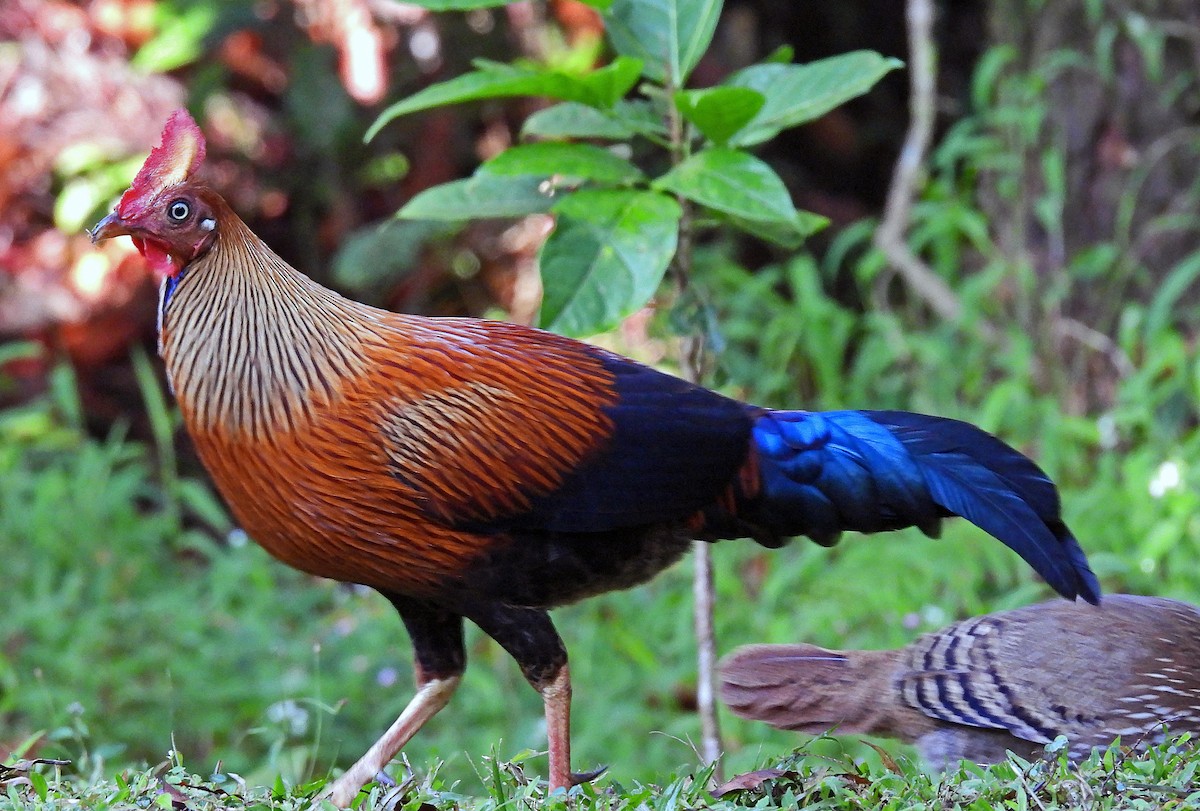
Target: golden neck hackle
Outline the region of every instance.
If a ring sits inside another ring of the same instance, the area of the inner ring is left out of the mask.
[[[342,297],[293,269],[260,240],[233,214],[222,219],[221,230],[211,249],[188,266],[162,313],[160,348],[176,396],[190,428],[259,440],[303,427],[313,418],[314,410],[330,405],[339,397],[342,380],[362,370],[364,342],[372,330],[373,310]]]

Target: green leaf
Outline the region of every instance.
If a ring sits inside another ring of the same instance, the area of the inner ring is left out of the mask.
[[[583,75],[581,80],[597,98],[598,103],[593,105],[603,108],[610,108],[620,100],[633,88],[642,72],[642,61],[636,58],[620,56],[608,65]]]
[[[190,513],[218,532],[225,533],[232,527],[232,523],[222,503],[211,489],[204,483],[195,479],[185,478],[176,482],[177,496]]]
[[[300,154],[324,154],[338,152],[343,138],[350,139],[359,129],[357,106],[342,88],[337,76],[334,54],[325,46],[307,43],[292,49],[288,71],[289,81],[284,100],[289,122],[289,129],[307,148]]]
[[[784,183],[768,165],[751,155],[734,149],[718,147],[698,152],[652,183],[654,188],[674,192],[723,215],[731,222],[747,231],[787,246],[794,246],[821,224],[822,218],[796,210]]]
[[[652,139],[657,138],[665,139],[670,136],[666,123],[666,109],[664,101],[648,100],[622,100],[613,106],[611,111],[613,115],[617,115],[638,134]]]
[[[397,213],[399,218],[450,221],[460,221],[478,218],[499,218],[516,217],[549,210],[557,200],[546,188],[545,177],[478,175],[469,179],[455,181],[430,188],[418,194]]]
[[[30,771],[25,774],[36,794],[41,801],[45,803],[48,793],[48,783],[44,775],[39,772],[34,771]]]
[[[777,47],[761,61],[764,63],[780,63],[787,64],[793,62],[795,53],[794,48],[790,45],[785,44]]]
[[[132,58],[131,64],[141,72],[150,73],[166,72],[194,62],[205,53],[204,41],[218,21],[218,5],[197,3],[186,6],[159,4],[155,7],[157,34],[145,43]]]
[[[331,263],[331,279],[339,289],[356,291],[377,290],[386,285],[393,284],[418,265],[421,252],[428,242],[453,232],[454,226],[435,221],[399,221],[392,219],[385,222],[364,227],[349,234],[342,242]]]
[[[399,116],[434,107],[476,100],[517,96],[538,96],[582,103],[594,107],[610,107],[633,87],[641,70],[641,62],[635,59],[620,57],[607,66],[582,76],[572,75],[561,71],[483,61],[478,62],[476,71],[430,86],[407,98],[390,106],[382,112],[366,133],[364,140],[369,141],[389,122]]]
[[[1171,315],[1176,305],[1184,294],[1200,277],[1200,251],[1195,251],[1187,256],[1170,270],[1165,279],[1159,286],[1147,309],[1144,323],[1145,334],[1149,340],[1157,337],[1158,332],[1172,325]]]
[[[53,216],[56,227],[64,233],[77,233],[96,218],[96,214],[113,198],[113,190],[97,182],[95,175],[72,179],[66,183],[54,202]]]
[[[675,103],[681,114],[690,121],[711,141],[722,146],[752,119],[764,105],[765,99],[761,93],[747,88],[735,87],[719,87],[699,90],[680,91],[675,94]]]
[[[564,102],[536,112],[529,116],[523,124],[521,134],[523,138],[534,137],[553,139],[576,138],[589,138],[613,140],[624,140],[632,137],[635,133],[634,129],[617,115],[609,111],[597,109],[577,102]]]
[[[698,152],[653,182],[655,188],[671,191],[717,211],[747,219],[768,221],[789,219],[794,208],[789,194],[783,182],[767,164],[752,155],[733,149],[717,147]]]
[[[521,175],[562,176],[587,179],[617,184],[631,183],[644,178],[643,173],[633,164],[604,148],[586,144],[554,142],[542,142],[511,147],[483,164],[478,173],[504,176]]]
[[[656,192],[625,190],[583,190],[563,199],[554,209],[558,218],[556,228],[540,250],[540,261],[544,292],[540,318],[541,326],[569,335],[590,335],[613,327],[645,304],[656,291],[675,252],[680,209],[677,201]]]
[[[748,233],[788,249],[794,249],[800,246],[807,237],[828,226],[829,218],[806,211],[796,210],[794,220],[778,222],[754,220],[727,215],[723,217],[729,223]]]
[[[841,104],[866,92],[883,76],[902,65],[901,61],[870,51],[857,51],[802,65],[762,64],[749,67],[729,78],[724,86],[750,88],[765,96],[765,104],[748,126],[730,140],[734,145],[747,146],[768,140],[783,130],[815,119]]]
[[[662,116],[654,103],[643,100],[622,100],[615,103],[611,109],[599,109],[575,102],[564,102],[536,112],[526,119],[522,129],[522,137],[539,137],[551,139],[576,138],[615,140],[625,140],[639,134],[651,137],[667,138],[667,132]]]
[[[618,53],[640,59],[644,63],[643,74],[648,78],[674,88],[682,87],[693,69],[710,44],[722,6],[722,0],[614,0],[606,12],[607,29],[610,40]]]

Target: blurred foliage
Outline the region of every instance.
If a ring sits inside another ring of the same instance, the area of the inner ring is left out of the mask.
[[[872,219],[844,219],[826,244],[789,257],[719,234],[697,254],[695,300],[658,302],[648,337],[629,325],[599,340],[643,357],[698,322],[710,333],[719,386],[742,398],[775,406],[904,408],[970,419],[1032,454],[1062,486],[1065,513],[1108,589],[1200,600],[1200,409],[1200,361],[1197,354],[1197,135],[1189,128],[1134,143],[1107,118],[1087,129],[1092,151],[1107,156],[1101,228],[1079,228],[1092,171],[1065,125],[1064,77],[1086,76],[1096,98],[1129,100],[1129,85],[1149,109],[1195,113],[1197,78],[1163,4],[1150,4],[1159,17],[1127,5],[1009,0],[995,14],[1082,13],[1072,43],[1030,48],[1010,37],[985,53],[933,157],[910,235],[911,246],[960,296],[968,315],[962,324],[941,323],[903,287],[871,245]],[[358,755],[411,695],[410,648],[393,610],[378,596],[306,577],[276,564],[230,526],[216,498],[175,456],[176,419],[147,357],[135,357],[137,393],[149,418],[144,440],[129,440],[125,420],[98,438],[83,429],[89,417],[70,366],[53,364],[44,393],[0,414],[0,547],[6,576],[0,598],[0,744],[70,758],[83,780],[179,752],[198,768],[236,773],[253,785],[301,785]],[[376,112],[355,105],[339,81],[337,47],[310,39],[273,4],[172,0],[153,4],[155,26],[133,58],[140,70],[182,69],[189,104],[212,128],[217,181],[271,243],[299,267],[377,301],[456,313],[481,301],[465,292],[485,281],[488,257],[468,231],[382,220],[422,188],[466,175],[513,131],[625,139],[656,125],[648,105],[619,100],[612,117],[569,103],[536,111],[509,101],[479,103],[464,119],[399,118],[366,147],[360,141]],[[751,641],[807,641],[840,647],[897,645],[960,616],[1030,603],[1048,595],[1011,553],[958,521],[937,542],[918,535],[848,539],[831,551],[801,541],[775,553],[732,542],[717,547],[718,635],[726,647]],[[688,574],[677,568],[647,586],[557,611],[576,685],[575,765],[612,764],[600,787],[654,781],[694,762],[693,659]],[[530,794],[513,777],[545,741],[540,702],[505,653],[471,629],[469,668],[457,698],[404,750],[421,779],[499,804]],[[440,62],[431,68],[412,54],[391,64],[391,96],[409,96],[437,75],[463,74],[470,56],[510,59],[512,29],[497,11],[439,17]],[[53,218],[65,230],[93,220],[137,168],[137,158],[65,152],[55,176]],[[730,770],[746,769],[797,744],[795,736],[730,719],[726,728]],[[879,757],[854,740],[816,743],[817,764],[836,757],[879,778]],[[544,65],[569,74],[589,67],[596,43],[545,45]],[[677,100],[714,143],[729,137],[702,92]],[[682,777],[659,796],[629,788],[628,804],[702,801],[694,778]],[[915,779],[926,796],[979,798],[992,789],[968,769],[953,790]],[[262,40],[242,53],[266,62],[213,58],[247,30]],[[1129,763],[1141,782],[1166,782],[1164,756]],[[103,784],[97,791],[121,803],[153,782],[135,773],[124,788]],[[1014,770],[997,797],[1020,796],[1035,781]],[[0,351],[2,368],[27,359],[30,347],[11,344]],[[407,287],[417,276],[426,287],[451,287],[455,301]],[[794,169],[780,174],[794,189],[809,175]],[[428,273],[430,249],[451,271]],[[1118,773],[1110,758],[1096,780]],[[478,312],[505,298],[489,293]],[[781,784],[789,808],[797,791]]]

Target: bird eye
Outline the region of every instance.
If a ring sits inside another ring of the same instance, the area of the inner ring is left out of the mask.
[[[173,220],[177,222],[182,222],[188,218],[190,214],[190,205],[184,199],[178,199],[170,203],[168,210],[168,216]]]

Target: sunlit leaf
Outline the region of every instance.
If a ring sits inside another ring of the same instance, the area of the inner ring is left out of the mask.
[[[131,63],[138,70],[148,73],[162,73],[184,66],[198,59],[204,52],[204,41],[218,20],[218,5],[206,3],[195,3],[181,7],[163,3],[156,10],[157,33],[143,45],[132,58]]]
[[[519,96],[535,96],[577,102],[596,107],[609,107],[625,95],[637,80],[642,65],[637,59],[618,58],[609,65],[585,75],[573,75],[561,71],[483,61],[477,62],[478,70],[428,87],[384,110],[368,130],[365,139],[369,141],[384,126],[396,117],[429,108],[483,99]]]
[[[768,165],[756,157],[737,150],[725,148],[713,148],[698,152],[655,181],[653,185],[657,188],[675,192],[712,209],[736,216],[759,220],[787,220],[794,207],[784,183]]]
[[[93,177],[87,176],[70,180],[62,189],[55,200],[53,213],[55,225],[58,229],[66,233],[76,233],[90,225],[100,207],[111,198],[111,190],[100,187]]]
[[[548,210],[557,200],[545,187],[545,179],[541,177],[484,175],[478,175],[471,178],[439,185],[419,193],[398,212],[396,216],[407,219],[423,219],[449,221],[462,221],[479,218],[497,218],[516,217]]]
[[[784,44],[777,47],[770,53],[762,59],[762,63],[780,63],[787,64],[793,62],[795,53],[792,45]]]
[[[554,208],[557,218],[556,229],[546,241],[539,256],[544,290],[540,321],[543,327],[570,335],[588,335],[608,329],[644,305],[656,291],[675,251],[680,210],[678,202],[661,193],[629,190],[584,190],[567,197]]]
[[[730,140],[734,145],[745,146],[760,143],[773,137],[784,129],[813,120],[839,105],[868,91],[882,77],[904,63],[871,51],[857,51],[802,65],[773,63],[755,65],[738,72],[726,82],[724,86],[750,88],[762,94],[766,100],[762,108],[746,128]]]

